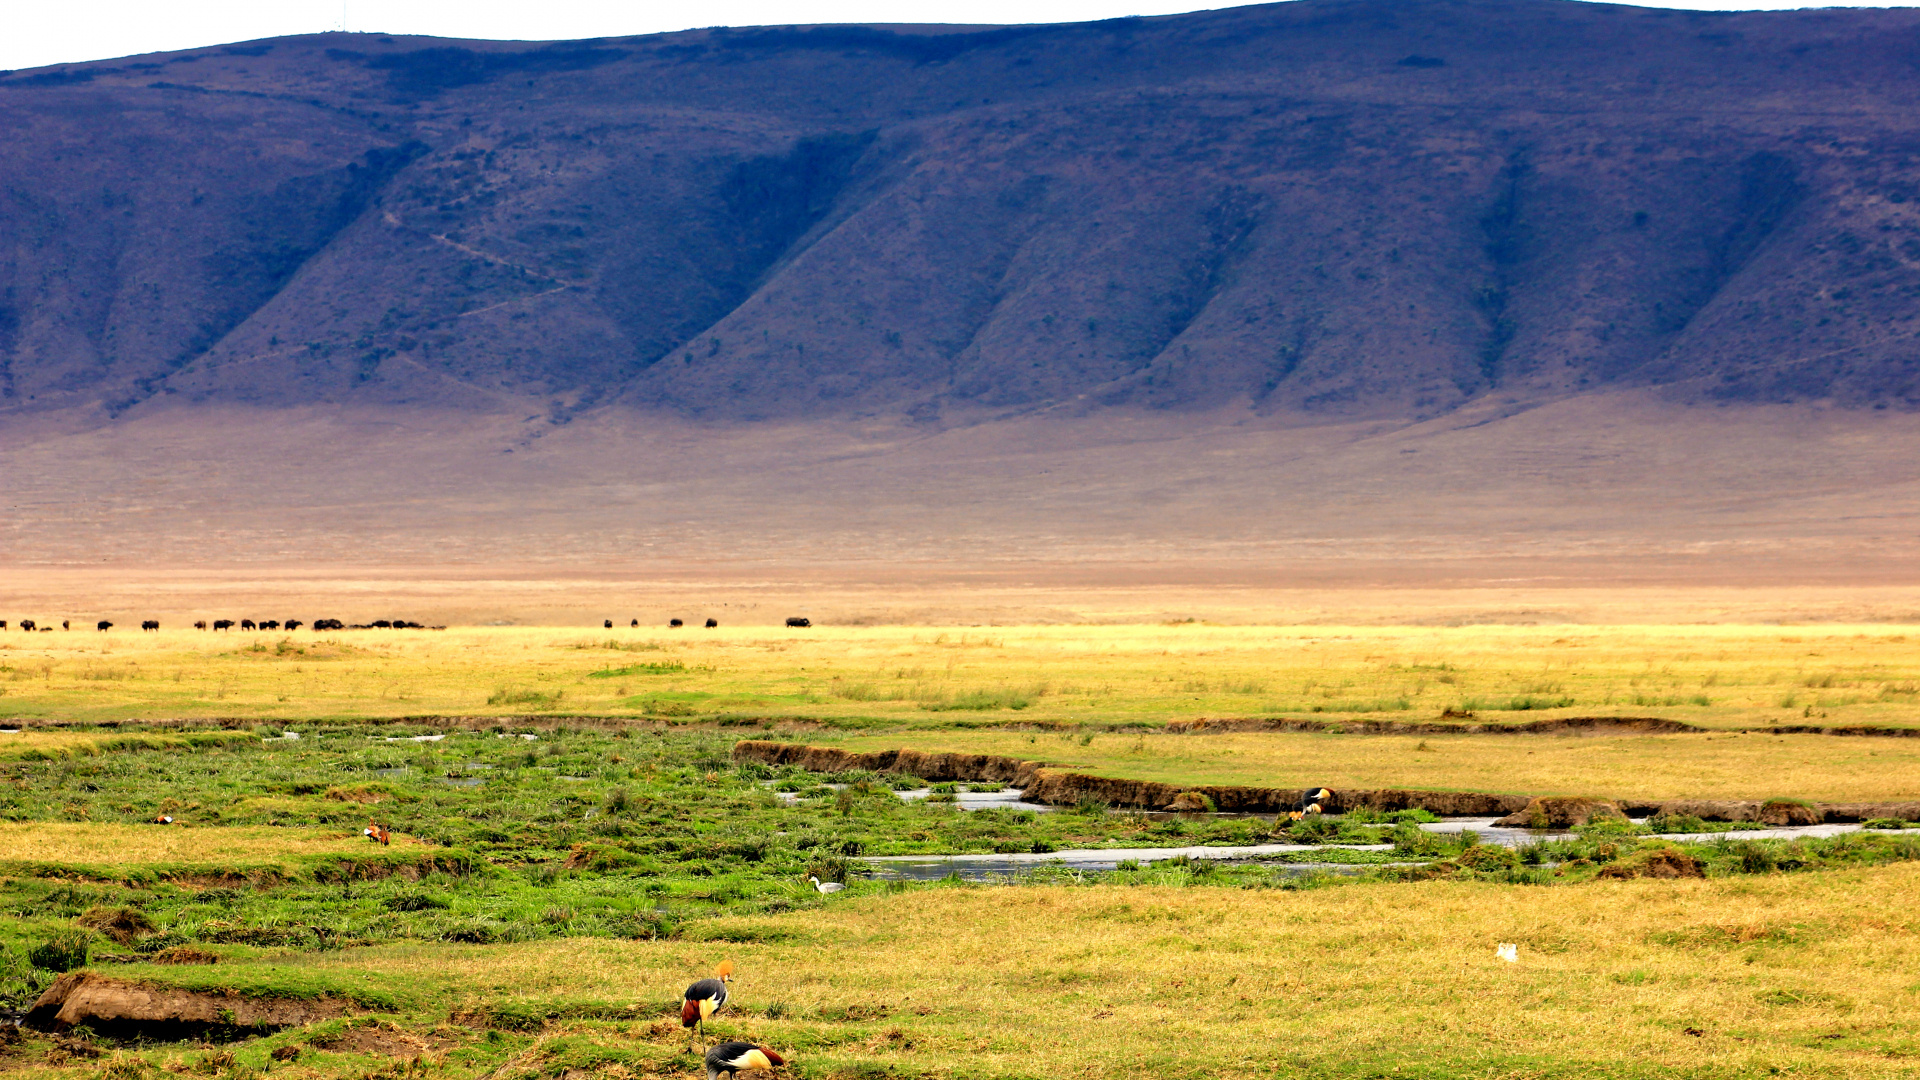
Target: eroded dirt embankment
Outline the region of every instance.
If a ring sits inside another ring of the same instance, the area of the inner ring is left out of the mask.
[[[1047,765],[999,755],[953,753],[933,753],[909,749],[856,752],[839,748],[812,746],[748,739],[735,745],[734,759],[773,765],[793,764],[813,772],[835,772],[853,770],[906,773],[936,782],[956,781],[997,782],[1024,788],[1032,783],[1036,772]]]
[[[1161,810],[1181,805],[1181,795],[1204,794],[1221,812],[1282,813],[1296,808],[1303,789],[1216,785],[1184,785],[1096,776],[1052,767],[1048,764],[995,755],[927,752],[908,749],[861,752],[748,739],[735,745],[734,759],[771,765],[794,764],[815,772],[858,770],[906,773],[932,781],[1000,782],[1023,789],[1025,799],[1055,805],[1070,805],[1093,799],[1123,808]],[[1419,808],[1446,815],[1506,814],[1525,808],[1529,801],[1525,796],[1383,789],[1335,792],[1329,811],[1364,806],[1387,810]]]
[[[177,1039],[218,1031],[262,1031],[301,1025],[358,1011],[350,1002],[336,998],[247,997],[231,993],[147,986],[82,971],[61,975],[34,1003],[22,1019],[23,1025],[40,1030],[66,1030],[83,1025],[103,1033]]]
[[[1085,801],[1103,801],[1115,807],[1152,810],[1191,809],[1202,794],[1221,812],[1283,813],[1297,808],[1303,789],[1216,785],[1180,785],[1091,775],[998,755],[928,752],[908,749],[856,752],[845,749],[745,739],[734,746],[734,759],[772,765],[795,764],[810,771],[827,773],[854,770],[906,773],[932,781],[998,782],[1022,788],[1025,800],[1053,805],[1072,805]],[[1846,823],[1885,818],[1920,821],[1920,802],[1804,804],[1779,800],[1602,800],[1606,806],[1635,817],[1658,814],[1689,815],[1708,821],[1784,824]],[[1331,813],[1362,807],[1386,811],[1420,809],[1443,816],[1497,816],[1525,814],[1538,800],[1529,795],[1396,789],[1353,789],[1337,791],[1321,804]]]
[[[1920,729],[1863,725],[1827,726],[1797,724],[1747,728],[1708,728],[1659,717],[1558,717],[1522,723],[1475,722],[1468,714],[1456,720],[1412,721],[1365,719],[1227,718],[1200,718],[1167,722],[1165,732],[1173,734],[1216,734],[1274,732],[1394,735],[1528,734],[1606,736],[1641,734],[1723,734],[1733,731],[1775,734],[1810,734],[1849,737],[1920,737]]]
[[[1653,717],[1563,717],[1514,724],[1473,722],[1469,713],[1457,720],[1415,721],[1360,719],[1240,718],[1203,718],[1169,721],[1164,729],[1171,734],[1194,734],[1279,732],[1383,735],[1404,734],[1565,734],[1602,735],[1691,733],[1709,731],[1677,721]]]

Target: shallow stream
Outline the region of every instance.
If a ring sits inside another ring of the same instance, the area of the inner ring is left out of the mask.
[[[1363,845],[1267,844],[1263,845],[1088,849],[1067,850],[1048,853],[1013,853],[952,855],[870,856],[861,860],[871,865],[877,879],[936,880],[955,873],[964,880],[986,881],[1053,864],[1078,871],[1112,871],[1120,861],[1133,860],[1142,864],[1185,856],[1191,859],[1234,860],[1308,851],[1392,851],[1391,844]],[[1420,825],[1424,831],[1454,835],[1471,828],[1483,843],[1512,847],[1535,841],[1571,838],[1574,833],[1494,827],[1494,817],[1461,817]],[[1710,841],[1725,835],[1736,839],[1793,839],[1801,837],[1825,838],[1860,830],[1857,824],[1826,824],[1663,836],[1679,841]],[[1360,872],[1383,864],[1276,863],[1276,869],[1299,871]]]

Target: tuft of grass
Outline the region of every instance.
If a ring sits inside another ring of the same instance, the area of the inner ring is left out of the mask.
[[[1398,698],[1363,700],[1348,700],[1317,703],[1309,707],[1309,711],[1316,713],[1370,713],[1407,711],[1412,708],[1411,700],[1404,697]]]
[[[615,668],[611,667],[587,673],[589,678],[613,678],[634,675],[660,675],[685,673],[688,669],[683,661],[661,661],[657,662],[633,664]]]
[[[1500,699],[1468,699],[1459,708],[1468,713],[1484,711],[1501,711],[1518,712],[1565,708],[1575,704],[1575,699],[1569,696],[1548,697],[1526,694]]]
[[[25,955],[33,967],[56,973],[68,972],[85,966],[89,958],[90,936],[80,931],[69,931],[60,933],[31,947]]]
[[[1033,705],[1035,701],[1046,694],[1048,688],[1045,683],[1034,683],[1023,686],[1003,686],[976,689],[950,695],[944,695],[934,700],[924,702],[919,706],[925,710],[935,712],[961,711],[1024,710]]]
[[[531,708],[536,710],[557,708],[564,695],[563,689],[546,692],[520,688],[501,687],[495,690],[486,700],[488,706],[510,706]]]

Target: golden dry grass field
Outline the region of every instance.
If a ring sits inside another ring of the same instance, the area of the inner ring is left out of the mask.
[[[367,841],[356,830],[267,827],[169,828],[106,823],[41,822],[0,822],[0,860],[11,862],[74,864],[97,867],[161,863],[181,867],[200,865],[217,868],[277,862],[304,855],[363,852]]]
[[[1181,624],[1120,626],[704,628],[464,628],[445,631],[127,632],[0,633],[0,718],[91,721],[143,718],[247,717],[282,721],[427,715],[784,716],[839,721],[1040,720],[1107,725],[1209,716],[1434,719],[1449,707],[1474,711],[1481,721],[1518,722],[1567,715],[1654,716],[1725,729],[1788,723],[1920,726],[1920,633],[1897,625],[1675,626],[1260,627]]]
[[[626,942],[587,938],[512,946],[399,945],[265,960],[288,984],[379,987],[412,1016],[562,1014],[537,1033],[489,1042],[462,1026],[444,1026],[426,1064],[453,1076],[685,1076],[685,1035],[669,1014],[683,985],[727,958],[738,964],[732,1010],[713,1022],[714,1037],[758,1040],[792,1055],[792,1074],[804,1077],[1672,1077],[1908,1077],[1920,1074],[1920,1046],[1909,1020],[1920,998],[1920,927],[1908,898],[1920,890],[1920,869],[1909,864],[1810,876],[1604,883],[1559,891],[1444,880],[1289,892],[1139,887],[950,888],[822,902],[805,911],[714,924],[708,941]],[[242,984],[259,975],[215,969],[126,969],[173,982]],[[359,1076],[361,1058],[308,1051],[296,1076]],[[293,1034],[247,1044],[243,1061],[259,1063]],[[1499,943],[1518,944],[1517,964],[1495,958]],[[82,1069],[41,1068],[42,1076],[88,1075]],[[567,1010],[611,1019],[566,1021]]]
[[[998,754],[1043,761],[1096,775],[1178,784],[1353,789],[1382,787],[1536,795],[1579,795],[1632,800],[1793,798],[1825,802],[1890,802],[1920,800],[1920,739],[1719,733],[1610,736],[1552,735],[1345,735],[1285,733],[1175,735],[1143,733],[1081,735],[995,731],[941,731],[866,735],[843,739],[804,738],[864,751],[909,745],[922,750]]]
[[[104,737],[96,732],[77,732],[54,730],[17,730],[0,730],[0,760],[37,756],[60,758],[96,752]]]

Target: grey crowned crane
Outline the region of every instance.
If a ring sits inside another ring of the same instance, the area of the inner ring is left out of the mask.
[[[727,984],[730,980],[733,967],[732,961],[723,961],[716,970],[714,977],[700,980],[688,987],[683,996],[681,1019],[683,1026],[689,1029],[689,1052],[693,1052],[695,1036],[707,1020],[726,1006],[729,996]],[[747,1044],[727,1044],[743,1046]]]
[[[1289,820],[1298,821],[1307,816],[1323,813],[1325,804],[1331,801],[1333,794],[1329,789],[1322,787],[1304,791],[1299,798],[1296,808],[1288,814]]]
[[[773,1050],[745,1042],[734,1041],[717,1045],[706,1054],[705,1059],[708,1080],[718,1080],[723,1073],[733,1080],[738,1072],[749,1070],[770,1070],[785,1064],[785,1059]]]
[[[817,876],[810,876],[809,880],[820,894],[829,895],[844,890],[846,885],[836,882],[821,882]]]

